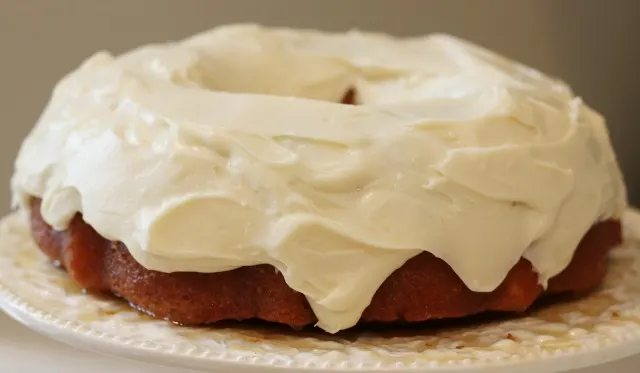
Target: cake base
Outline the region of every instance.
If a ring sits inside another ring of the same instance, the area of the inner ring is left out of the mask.
[[[31,328],[78,347],[154,363],[217,372],[275,372],[285,368],[319,372],[344,371],[367,371],[389,369],[397,371],[420,369],[431,373],[452,371],[505,373],[516,371],[524,373],[557,372],[599,364],[640,352],[640,214],[630,211],[624,218],[625,243],[611,253],[609,272],[600,289],[581,299],[557,303],[534,309],[519,318],[471,320],[451,325],[427,323],[396,330],[350,331],[334,335],[316,332],[292,332],[288,328],[256,325],[222,325],[204,328],[178,326],[146,316],[111,297],[98,297],[84,293],[66,273],[54,267],[32,242],[26,218],[15,215],[5,218],[0,224],[0,308]]]
[[[255,319],[286,324],[297,328],[315,324],[317,320],[306,298],[289,287],[281,274],[269,265],[260,265],[217,273],[163,273],[149,270],[139,265],[122,243],[106,241],[77,215],[65,231],[54,231],[40,216],[40,200],[33,199],[31,209],[32,233],[38,246],[53,260],[67,270],[72,278],[81,287],[94,292],[110,292],[124,298],[136,308],[156,317],[187,325],[209,324],[225,320],[242,320]],[[378,290],[362,316],[361,323],[387,323],[410,322],[463,317],[487,311],[525,312],[541,296],[565,293],[584,293],[598,286],[606,274],[608,251],[621,241],[621,227],[618,221],[606,221],[593,226],[580,243],[569,266],[560,274],[551,280],[545,292],[539,284],[538,277],[528,260],[522,259],[514,266],[500,286],[492,292],[482,293],[471,291],[445,262],[426,251],[411,259],[389,277]]]

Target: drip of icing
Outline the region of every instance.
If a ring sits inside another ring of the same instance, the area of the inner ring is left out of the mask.
[[[371,33],[330,34],[244,25],[221,27],[178,43],[147,46],[118,57],[98,52],[56,86],[49,105],[20,150],[12,183],[15,203],[24,205],[30,196],[42,197],[42,217],[56,228],[64,229],[77,212],[105,238],[124,242],[135,259],[148,269],[167,272],[184,271],[213,272],[266,263],[278,268],[290,286],[307,297],[323,328],[331,333],[354,325],[383,281],[410,258],[425,250],[446,261],[472,291],[494,291],[521,256],[527,258],[538,272],[542,284],[565,268],[583,234],[597,221],[619,217],[625,208],[626,193],[603,118],[576,98],[565,84],[466,42],[444,35],[402,39]],[[357,92],[358,106],[337,104],[350,88]]]

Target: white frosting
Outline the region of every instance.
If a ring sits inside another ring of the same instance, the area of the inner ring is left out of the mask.
[[[106,239],[123,241],[136,259],[147,268],[164,272],[185,271],[213,272],[266,263],[278,268],[292,288],[306,295],[318,318],[320,327],[332,333],[355,324],[382,282],[407,260],[425,250],[446,261],[472,291],[493,291],[522,256],[531,261],[543,284],[566,267],[581,237],[597,221],[619,217],[625,208],[626,193],[602,117],[577,99],[565,84],[456,38],[442,35],[403,39],[368,33],[327,34],[244,25],[222,27],[178,43],[148,46],[118,57],[99,52],[59,83],[47,108],[20,150],[12,183],[15,202],[24,205],[30,195],[43,198],[43,219],[62,230],[77,211]],[[337,104],[350,87],[358,91],[359,106]]]

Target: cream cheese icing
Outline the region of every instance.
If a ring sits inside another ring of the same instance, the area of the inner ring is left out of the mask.
[[[105,238],[124,242],[135,259],[148,269],[166,272],[184,271],[213,272],[266,263],[278,268],[290,287],[306,295],[323,329],[332,333],[354,325],[384,280],[409,259],[425,250],[446,261],[470,289],[481,292],[493,291],[522,256],[531,261],[543,285],[567,266],[580,239],[594,222],[619,217],[626,207],[626,191],[602,116],[584,104],[564,83],[469,43],[446,35],[405,38],[356,31],[340,34],[265,28],[254,25],[222,26],[180,42],[146,46],[117,57],[101,51],[57,84],[48,106],[19,151],[12,183],[14,203],[26,208],[30,196],[41,197],[43,219],[62,230],[77,212]],[[348,89],[356,90],[359,106],[338,104]]]

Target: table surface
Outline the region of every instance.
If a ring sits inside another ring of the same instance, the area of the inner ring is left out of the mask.
[[[43,371],[49,373],[85,373],[89,371],[93,373],[196,373],[196,371],[190,370],[160,367],[128,360],[114,358],[73,348],[39,335],[14,321],[0,311],[0,366],[3,372],[14,372]],[[573,372],[574,373],[634,373],[639,371],[640,361],[640,354],[638,356],[608,364],[600,366]]]

